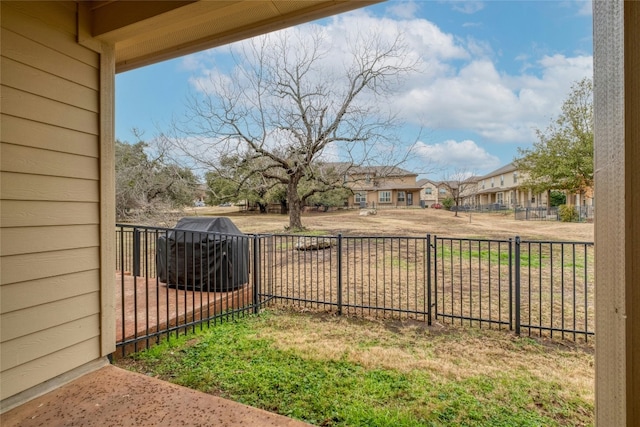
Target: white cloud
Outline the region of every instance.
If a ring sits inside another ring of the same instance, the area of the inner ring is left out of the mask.
[[[414,1],[403,1],[393,3],[387,8],[387,12],[394,16],[404,19],[414,18],[419,8],[418,4]]]
[[[417,142],[414,147],[414,152],[426,161],[433,163],[452,169],[464,169],[470,171],[483,171],[493,169],[500,165],[500,159],[491,154],[471,140],[465,140],[458,142],[454,140],[447,140],[440,143],[432,144],[427,144],[423,142]]]
[[[497,68],[492,47],[488,41],[470,38],[459,38],[443,31],[435,24],[423,18],[414,18],[417,5],[413,2],[399,2],[386,9],[395,18],[374,16],[365,9],[334,17],[320,26],[316,23],[285,30],[293,36],[297,30],[301,32],[320,29],[331,42],[331,49],[324,62],[331,69],[337,70],[342,66],[347,54],[349,35],[361,29],[377,29],[379,37],[392,38],[400,28],[414,58],[422,58],[422,72],[408,78],[401,87],[395,88],[393,100],[387,105],[408,123],[432,129],[464,131],[479,134],[478,139],[492,143],[530,144],[535,138],[534,128],[545,128],[553,117],[558,114],[572,83],[593,74],[593,59],[591,55],[550,55],[536,58],[535,53],[524,53],[513,59],[522,63],[521,71],[509,73]],[[209,73],[218,73],[217,69],[207,70],[203,64],[208,63],[222,66],[222,60],[213,61],[219,54],[209,50],[196,58],[190,58],[185,65],[202,70],[192,83],[205,83]],[[469,11],[478,11],[485,5],[481,2],[454,2],[454,6]],[[485,161],[496,161],[485,151],[469,150]],[[576,4],[586,7],[587,0]],[[452,147],[459,147],[464,141]]]
[[[532,66],[538,70],[540,75],[527,74],[512,76],[499,72],[489,59],[473,59],[452,75],[443,74],[432,80],[427,80],[415,85],[395,98],[395,103],[408,121],[415,121],[428,128],[447,129],[458,129],[476,132],[488,141],[524,144],[531,142],[535,136],[534,128],[545,128],[552,117],[560,113],[560,107],[573,82],[592,75],[592,56],[567,57],[556,55],[544,57]]]
[[[578,9],[578,15],[587,16],[591,16],[593,12],[593,4],[592,0],[574,0],[574,2]]]
[[[455,0],[450,2],[452,5],[453,10],[467,14],[472,14],[478,12],[484,8],[484,1],[468,0]]]

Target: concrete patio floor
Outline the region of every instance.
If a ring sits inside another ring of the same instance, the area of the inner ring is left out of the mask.
[[[221,426],[268,427],[272,426],[293,427],[304,427],[309,425],[305,423],[258,409],[125,370],[109,365],[81,377],[55,390],[0,415],[0,424],[4,427],[18,426],[25,427],[46,426],[50,427],[67,426],[98,427],[124,426]]]

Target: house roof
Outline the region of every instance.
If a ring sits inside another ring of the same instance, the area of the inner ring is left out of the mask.
[[[233,1],[176,0],[156,1],[112,0],[79,1],[79,27],[81,31],[79,42],[91,42],[92,38],[115,46],[116,72],[121,72],[164,60],[227,44],[236,41],[358,8],[381,1],[377,0],[348,1],[344,0],[321,0],[287,1],[282,0],[262,1],[237,0]]]
[[[431,184],[437,187],[444,184],[452,188],[457,188],[461,184],[477,183],[480,177],[475,176],[471,176],[461,181],[455,180],[436,181],[427,179],[421,179],[416,182],[420,187],[424,187],[427,184]]]
[[[381,191],[402,190],[414,190],[418,191],[422,188],[416,184],[409,184],[387,183],[389,184],[384,184],[377,186],[369,185],[358,187],[353,188],[354,191]]]
[[[349,175],[371,174],[375,176],[389,177],[416,176],[419,174],[394,166],[362,166],[354,165],[344,162],[329,162],[324,164],[325,166],[334,167],[339,170],[348,171]]]
[[[513,162],[511,162],[487,174],[480,177],[477,177],[478,180],[487,178],[518,170]]]
[[[418,180],[417,183],[418,186],[423,187],[428,184],[430,183],[436,185],[438,184],[436,183],[438,182],[427,179],[422,179]]]

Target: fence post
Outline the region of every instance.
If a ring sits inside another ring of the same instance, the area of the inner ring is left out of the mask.
[[[253,308],[254,314],[258,314],[260,309],[259,304],[260,275],[260,264],[259,235],[252,235],[253,243],[252,259],[253,269],[253,288],[252,292],[253,300]]]
[[[134,228],[133,235],[133,263],[132,272],[134,277],[140,276],[140,231],[138,228]]]
[[[513,239],[509,237],[508,242],[508,271],[509,293],[509,330],[513,330],[514,317],[513,316],[513,296],[514,292],[513,287],[514,287],[513,278],[513,271],[514,267],[513,260]]]
[[[343,281],[342,276],[342,235],[340,232],[337,237],[337,278],[338,284],[337,282],[338,302],[337,300],[338,306],[338,314],[341,315],[342,313],[342,303],[343,305],[342,296]]]
[[[427,247],[426,250],[426,272],[427,278],[426,282],[427,288],[427,296],[428,318],[428,325],[432,325],[432,313],[431,276],[431,235],[427,233],[426,238]]]
[[[435,319],[438,320],[438,279],[437,260],[438,256],[437,251],[438,251],[437,242],[437,235],[433,235],[433,272],[434,270],[433,279],[433,283],[434,295],[433,293],[434,300],[433,304]]]
[[[519,236],[516,236],[515,239],[515,331],[516,335],[520,335],[521,331],[521,290],[520,263],[521,241]]]

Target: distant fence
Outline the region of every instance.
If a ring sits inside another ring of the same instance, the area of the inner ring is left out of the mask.
[[[209,292],[193,286],[177,294],[158,279],[158,265],[168,265],[157,260],[157,241],[170,230],[149,227],[117,226],[117,266],[120,276],[122,314],[142,303],[127,300],[134,298],[143,301],[155,292],[161,294],[160,300],[181,299],[181,308],[160,308],[168,313],[166,325],[157,325],[117,342],[118,347],[167,334],[226,316],[258,311],[264,305],[291,305],[307,310],[320,310],[359,316],[414,319],[431,323],[435,321],[480,327],[509,329],[518,334],[587,341],[594,332],[594,244],[587,242],[523,241],[518,237],[507,239],[464,239],[426,235],[422,237],[382,236],[346,236],[248,235],[243,237],[249,250],[247,283],[231,297],[224,292]],[[144,293],[127,291],[128,276]],[[135,308],[148,316],[156,307]],[[120,327],[124,338],[127,319],[123,314]],[[192,264],[205,261],[201,256],[189,256]],[[198,314],[180,313],[190,307]],[[200,269],[198,275],[210,277],[205,270]],[[165,250],[165,257],[178,255]],[[211,300],[215,300],[217,305],[211,309]],[[227,295],[223,304],[221,295]],[[169,317],[179,318],[172,322]]]
[[[549,207],[540,206],[538,207],[521,207],[515,209],[515,219],[518,220],[541,221],[561,221],[561,218],[559,214],[559,206]],[[595,210],[594,206],[574,206],[575,214],[575,222],[588,222],[593,221]]]

